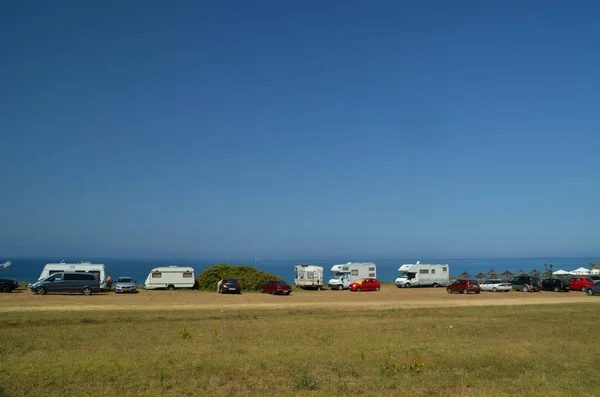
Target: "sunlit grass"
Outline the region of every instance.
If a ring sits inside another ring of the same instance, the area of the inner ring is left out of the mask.
[[[571,305],[389,310],[371,311],[338,311],[318,310],[255,312],[124,312],[67,312],[5,313],[0,328],[0,348],[3,353],[3,367],[0,378],[4,396],[72,396],[93,394],[127,396],[233,395],[237,396],[282,395],[464,396],[498,396],[521,395],[533,396],[595,394],[600,384],[596,375],[599,350],[595,337],[600,315],[595,304]]]

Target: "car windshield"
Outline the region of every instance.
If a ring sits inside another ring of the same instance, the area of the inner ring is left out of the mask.
[[[344,273],[336,273],[333,275],[333,279],[340,279],[346,274]]]
[[[279,285],[285,286],[289,285],[284,281],[276,281],[275,283]]]
[[[402,271],[401,270],[398,274],[398,277],[401,278],[408,278],[409,276],[408,277],[408,272]]]
[[[471,284],[478,284],[478,281],[476,280],[469,280],[467,281]]]
[[[223,283],[237,283],[239,282],[235,279],[225,279],[224,278]]]
[[[124,278],[119,278],[117,282],[118,283],[131,283],[133,282],[131,278],[126,277]]]

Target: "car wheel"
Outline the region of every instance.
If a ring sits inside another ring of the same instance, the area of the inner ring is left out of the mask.
[[[475,291],[476,294],[479,294],[481,292],[479,291]]]
[[[493,287],[492,291],[495,292],[497,292],[497,288],[495,287]]]
[[[375,291],[380,291],[380,287],[378,285],[375,289]]]
[[[554,290],[554,292],[559,292],[559,288],[557,287],[555,287]]]
[[[529,286],[525,285],[524,287],[523,285],[523,292],[529,292]]]
[[[265,293],[264,288],[261,287],[260,289],[260,293],[264,293],[264,291]]]
[[[452,291],[449,287],[447,290],[448,294],[451,294],[452,292]]]
[[[169,290],[174,290],[175,289],[174,285],[170,285],[166,288]]]
[[[341,284],[339,287],[338,285],[338,290],[341,290],[339,291],[343,290],[343,286]]]
[[[35,293],[39,295],[43,295],[46,294],[46,289],[43,287],[37,287],[35,291]]]
[[[361,292],[361,288],[359,287],[357,287],[356,290],[357,292]]]
[[[0,287],[0,293],[7,293],[11,292],[10,287],[7,285],[3,285],[1,286]]]
[[[405,286],[407,288],[411,288],[411,284],[410,283],[406,283]]]
[[[276,292],[273,288],[273,290],[271,290],[271,294],[274,295],[276,294]]]
[[[467,289],[463,289],[462,293],[464,294],[468,294],[468,293]]]
[[[593,290],[591,289],[587,289],[587,293],[589,296],[593,296],[594,294]]]
[[[438,286],[438,284],[437,283],[433,283],[432,287],[435,288],[439,287]]]
[[[82,292],[83,292],[84,295],[91,295],[92,293],[92,291],[90,287],[84,287]]]

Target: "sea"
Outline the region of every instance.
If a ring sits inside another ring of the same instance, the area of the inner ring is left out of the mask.
[[[152,268],[172,265],[193,267],[196,275],[200,274],[203,270],[215,264],[240,265],[246,265],[254,267],[259,270],[279,276],[292,283],[294,278],[294,266],[300,264],[310,264],[324,266],[327,280],[331,274],[329,270],[333,265],[351,262],[374,262],[377,266],[377,277],[382,281],[393,281],[397,276],[399,267],[403,264],[415,263],[419,261],[423,264],[449,264],[450,274],[457,277],[465,272],[474,277],[479,273],[487,274],[492,270],[498,273],[503,273],[506,269],[516,274],[520,269],[529,274],[534,269],[541,273],[546,270],[545,265],[553,264],[553,270],[573,270],[580,267],[589,268],[590,262],[598,263],[598,258],[588,257],[511,258],[462,259],[442,258],[431,259],[425,258],[408,258],[388,259],[366,258],[344,258],[337,260],[299,259],[260,259],[256,258],[235,261],[214,259],[141,259],[49,257],[25,258],[6,258],[0,257],[0,264],[9,259],[13,265],[7,269],[0,270],[0,277],[9,278],[28,283],[38,280],[44,267],[48,263],[58,263],[62,261],[69,263],[78,263],[84,260],[105,265],[107,274],[111,274],[113,279],[126,276],[131,277],[139,283],[143,284]]]

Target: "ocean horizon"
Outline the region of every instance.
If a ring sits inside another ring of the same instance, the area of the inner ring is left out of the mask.
[[[545,264],[552,264],[554,272],[559,269],[573,270],[582,266],[588,268],[590,262],[598,262],[598,258],[592,257],[487,258],[470,258],[466,259],[448,258],[407,258],[385,259],[359,258],[329,259],[325,260],[313,259],[263,259],[253,258],[245,260],[226,260],[218,258],[194,259],[180,259],[118,258],[100,257],[96,258],[54,257],[0,257],[0,263],[9,260],[13,263],[10,268],[0,271],[0,277],[14,279],[21,282],[33,282],[38,280],[44,266],[48,263],[58,263],[62,261],[69,263],[79,263],[82,259],[105,265],[107,274],[111,274],[113,279],[124,276],[133,277],[139,284],[143,283],[152,268],[172,265],[193,267],[197,277],[203,270],[215,264],[242,265],[252,266],[259,270],[279,276],[292,283],[294,278],[293,266],[300,264],[310,264],[323,266],[326,280],[333,274],[329,271],[333,265],[350,262],[374,262],[377,266],[377,277],[382,281],[392,281],[397,277],[398,269],[402,264],[419,262],[423,264],[447,264],[450,268],[450,274],[457,277],[465,271],[474,277],[479,273],[487,274],[492,269],[498,273],[503,273],[506,269],[516,274],[520,269],[528,273],[535,269],[540,272],[545,272]]]

